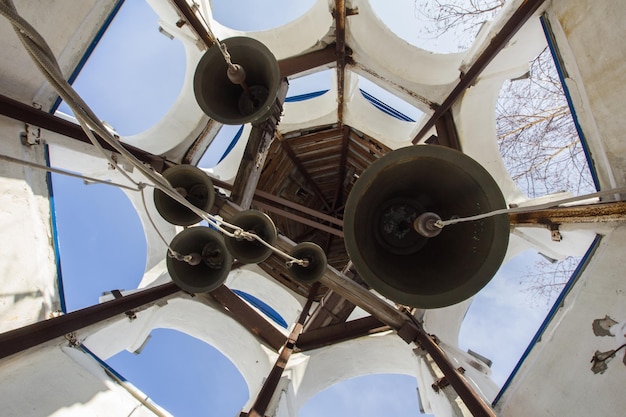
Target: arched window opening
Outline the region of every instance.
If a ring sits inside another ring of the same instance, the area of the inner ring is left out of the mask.
[[[437,53],[446,53],[459,52],[467,49],[475,39],[480,29],[485,22],[492,20],[506,0],[481,0],[469,2],[465,0],[400,0],[392,2],[387,2],[383,0],[369,0],[372,8],[384,24],[400,38],[413,45],[426,50]]]
[[[496,108],[496,127],[499,149],[507,170],[520,189],[530,197],[535,197],[567,190],[576,196],[596,191],[594,182],[583,146],[554,62],[550,50],[547,48],[530,63],[530,71],[522,77],[505,82],[500,92]]]
[[[290,0],[266,0],[259,2],[255,1],[235,0],[212,0],[211,5],[214,19],[223,25],[236,30],[247,31],[260,31],[273,29],[284,25],[292,21],[306,13],[314,4],[316,0],[310,0],[294,2]],[[279,9],[282,13],[275,13]]]
[[[65,301],[67,312],[98,304],[100,295],[115,289],[125,290],[136,289],[141,280],[146,266],[147,246],[142,224],[134,207],[122,190],[113,186],[101,184],[87,184],[77,178],[52,173],[56,224]],[[54,161],[54,147],[52,155]]]
[[[200,340],[181,332],[168,329],[155,329],[139,354],[135,354],[123,351],[105,361],[110,366],[127,380],[146,394],[151,400],[177,417],[194,417],[199,415],[212,416],[237,416],[249,397],[247,386],[244,379],[233,363],[216,349]]]
[[[223,125],[220,130],[211,143],[200,160],[198,164],[199,167],[208,169],[213,168],[221,162],[232,150],[242,136],[244,125]]]
[[[290,79],[286,102],[295,102],[317,97],[329,91],[332,85],[332,78],[335,72],[335,69],[326,69],[328,70],[321,71],[296,78]]]
[[[417,390],[417,383],[415,378],[411,376],[395,374],[375,374],[358,377],[340,382],[315,395],[299,411],[300,417],[315,417],[319,416],[332,417],[342,417],[350,415],[365,417],[383,416],[394,417],[415,417],[427,415],[421,412]]]
[[[266,303],[254,296],[248,293],[239,290],[233,289],[232,291],[236,294],[256,308],[269,318],[280,326],[286,329],[288,326],[287,322],[284,319],[278,312]]]
[[[560,295],[574,275],[583,258],[572,256],[560,261],[549,258],[533,250],[528,250],[513,258],[502,267],[488,285],[475,296],[461,326],[459,337],[460,349],[471,350],[492,361],[492,377],[499,386],[503,385],[531,342]],[[493,342],[494,338],[498,340],[497,344]]]
[[[106,121],[118,134],[126,136],[139,133],[156,124],[167,112],[178,96],[184,82],[186,61],[184,48],[181,42],[176,39],[170,39],[159,32],[158,16],[145,1],[125,1],[121,8],[86,63],[72,86],[100,119]],[[64,101],[57,110],[63,113],[73,114]]]
[[[424,114],[419,109],[367,79],[359,75],[359,85],[360,91],[364,98],[370,102],[375,107],[379,110],[391,116],[403,121],[414,122],[420,118]]]

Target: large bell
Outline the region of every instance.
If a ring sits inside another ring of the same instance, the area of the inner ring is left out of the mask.
[[[204,226],[198,226],[184,230],[174,237],[170,244],[171,250],[177,254],[168,253],[166,263],[168,271],[175,284],[185,291],[192,293],[203,293],[211,291],[218,287],[225,281],[232,267],[232,257],[226,248],[223,237],[216,231]],[[180,259],[184,257],[188,259]]]
[[[446,226],[439,232],[433,225],[437,218],[465,217],[505,208],[505,201],[497,184],[482,166],[465,154],[448,148],[432,145],[418,145],[395,150],[377,160],[366,169],[354,185],[346,203],[344,219],[344,232],[347,251],[360,276],[379,293],[398,303],[419,308],[437,308],[452,305],[471,297],[487,284],[499,269],[507,249],[509,234],[508,216],[504,214],[479,220]]]
[[[254,233],[270,245],[274,245],[277,238],[277,230],[271,218],[264,213],[256,210],[246,210],[238,213],[229,220],[229,223],[240,227],[245,231]],[[249,240],[245,238],[235,238],[227,237],[225,242],[228,249],[235,259],[242,263],[256,263],[261,262],[268,258],[273,250],[257,240]]]
[[[215,198],[215,192],[212,181],[208,175],[198,167],[191,165],[178,165],[169,168],[163,172],[163,177],[186,199],[193,205],[206,212],[212,208]],[[182,205],[160,190],[155,189],[154,194],[154,203],[157,210],[162,217],[168,222],[176,225],[187,226],[198,223],[202,218],[188,208]]]
[[[305,261],[307,265],[300,265],[295,263],[290,265],[289,270],[290,275],[297,281],[305,283],[312,283],[319,280],[324,275],[327,265],[327,258],[321,247],[311,242],[304,242],[299,244],[298,244],[292,248],[290,255],[294,257]]]
[[[280,84],[280,70],[276,59],[270,50],[260,42],[254,39],[246,37],[233,37],[222,41],[231,57],[231,61],[245,71],[245,79],[244,84],[238,84],[232,81],[228,74],[229,68],[218,45],[214,44],[203,56],[198,63],[194,77],[194,91],[197,102],[204,113],[220,123],[231,125],[238,125],[250,122],[261,122],[270,116]]]

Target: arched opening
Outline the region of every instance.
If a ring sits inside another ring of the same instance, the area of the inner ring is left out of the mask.
[[[520,189],[532,198],[563,191],[576,195],[588,194],[595,191],[594,181],[583,146],[552,56],[549,49],[545,48],[543,52],[530,62],[530,71],[521,77],[506,81],[501,89],[495,111],[497,137],[500,153],[507,170]]]
[[[200,340],[181,332],[168,329],[154,329],[149,340],[137,354],[123,351],[107,360],[107,364],[147,395],[150,399],[177,417],[194,417],[199,415],[212,416],[236,416],[249,397],[247,386],[242,376],[232,362],[216,349]]]
[[[434,0],[400,0],[392,2],[386,2],[382,0],[369,0],[372,8],[381,21],[396,35],[410,44],[431,52],[440,53],[450,53],[464,51],[471,45],[483,24],[494,18],[505,0],[485,0],[469,2],[462,0],[450,0],[445,2]]]
[[[208,169],[213,168],[220,163],[223,159],[227,157],[242,136],[244,125],[223,125],[203,155],[198,164],[199,167]]]
[[[121,8],[73,84],[76,91],[97,115],[121,135],[127,136],[141,132],[156,124],[167,112],[178,96],[184,81],[186,60],[183,45],[179,40],[170,38],[160,33],[158,24],[159,18],[145,1],[125,1]],[[62,102],[57,111],[71,115],[71,109]]]
[[[223,25],[235,30],[248,31],[255,31],[268,30],[279,27],[286,24],[303,15],[312,7],[316,0],[310,0],[294,2],[289,0],[268,0],[260,2],[240,0],[227,0],[215,1],[210,2],[214,19]],[[275,10],[280,10],[282,13],[276,13]]]
[[[86,184],[80,179],[57,174],[52,174],[57,231],[66,310],[71,311],[97,304],[102,293],[116,289],[125,290],[136,289],[142,278],[145,266],[147,251],[146,241],[142,225],[138,215],[130,201],[121,189],[109,185],[99,184]]]
[[[335,73],[335,69],[327,69],[295,78],[289,80],[289,87],[286,102],[290,102],[301,101],[319,96],[332,88],[332,80]]]
[[[534,250],[528,250],[513,258],[502,267],[488,285],[475,296],[462,324],[459,334],[459,347],[464,350],[470,350],[483,356],[492,361],[492,378],[500,387],[504,384],[529,345],[561,293],[566,286],[581,261],[582,257],[572,256],[559,261],[549,259]]]
[[[370,102],[376,108],[385,113],[402,121],[414,122],[420,119],[423,114],[423,112],[397,96],[365,78],[359,75],[359,89],[364,98]]]
[[[393,417],[414,417],[427,415],[420,411],[420,405],[418,396],[416,379],[412,376],[396,374],[374,374],[354,378],[339,382],[320,392],[303,405],[299,412],[300,417],[341,417],[350,415],[364,417],[384,416]]]

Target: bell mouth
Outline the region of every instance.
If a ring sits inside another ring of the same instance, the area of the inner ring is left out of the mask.
[[[241,66],[245,72],[245,82],[248,92],[239,84],[233,83],[229,78],[228,72],[229,68],[217,43],[208,49],[199,61],[194,74],[193,87],[197,103],[204,113],[218,122],[229,125],[239,125],[247,123],[257,123],[267,119],[271,114],[281,81],[280,70],[276,58],[266,46],[257,40],[249,37],[233,37],[220,41],[226,46],[231,58],[232,63]]]
[[[498,186],[486,170],[470,157],[452,149],[432,145],[417,145],[393,151],[375,161],[364,171],[348,196],[344,219],[344,232],[346,249],[360,276],[373,288],[383,295],[401,304],[422,308],[436,308],[455,304],[472,296],[488,283],[500,267],[507,249],[509,234],[508,215],[503,215],[455,225],[432,232],[432,236],[426,237],[416,229],[415,222],[422,214],[432,213],[443,219],[469,216],[506,207],[505,202]]]

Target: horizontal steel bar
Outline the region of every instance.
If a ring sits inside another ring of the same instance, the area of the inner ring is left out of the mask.
[[[6,357],[91,325],[142,306],[151,303],[180,291],[174,283],[169,283],[146,289],[89,307],[74,311],[61,316],[42,321],[0,334],[0,358]]]

